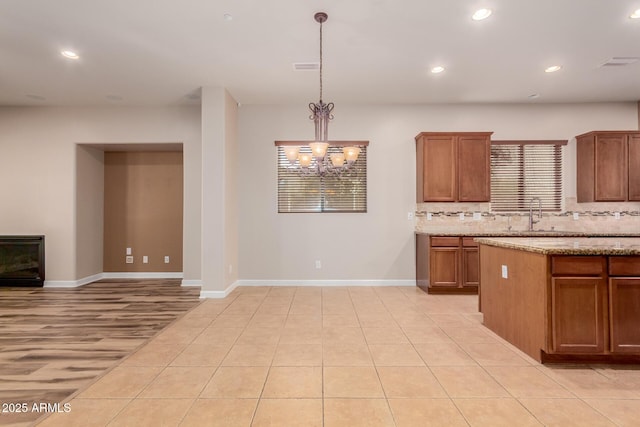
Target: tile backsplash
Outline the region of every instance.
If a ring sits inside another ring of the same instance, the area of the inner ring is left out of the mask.
[[[416,210],[416,231],[428,233],[441,232],[489,232],[520,231],[528,230],[529,222],[529,212],[513,213],[501,213],[491,212],[489,203],[419,203]],[[577,203],[575,198],[566,198],[563,212],[543,212],[543,218],[539,220],[536,213],[534,217],[538,222],[534,226],[534,230],[546,230],[592,232],[609,232],[640,233],[640,202],[584,203]],[[619,220],[615,214],[619,212]]]

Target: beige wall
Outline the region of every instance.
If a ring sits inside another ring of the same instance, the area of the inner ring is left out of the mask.
[[[104,152],[100,149],[88,146],[76,145],[76,189],[75,202],[76,222],[75,226],[76,234],[76,278],[83,278],[93,276],[103,272],[103,233],[104,211]]]
[[[237,131],[238,111],[237,102],[225,90],[225,136],[224,143],[225,147],[224,151],[225,175],[225,196],[224,194],[225,222],[224,226],[225,234],[225,248],[224,252],[225,256],[224,264],[226,267],[225,288],[227,288],[238,280],[238,255],[239,251],[238,242],[238,199],[237,176],[238,172],[237,145]]]
[[[202,162],[203,166],[202,183],[202,255],[203,259],[202,270],[202,296],[223,297],[238,276],[236,267],[238,246],[237,239],[237,217],[236,155],[237,104],[225,89],[214,87],[202,87]]]
[[[407,213],[415,211],[415,136],[422,131],[494,131],[494,139],[572,139],[575,135],[594,129],[634,129],[637,124],[637,103],[579,104],[451,105],[348,106],[337,103],[334,120],[330,126],[330,139],[369,140],[368,159],[368,214],[278,214],[276,204],[277,190],[276,179],[277,173],[275,140],[308,139],[313,135],[313,126],[303,105],[295,106],[242,106],[239,115],[239,193],[240,278],[246,280],[381,280],[400,281],[414,279],[414,222],[407,220]],[[571,140],[565,159],[565,195],[575,195],[575,140]],[[322,270],[315,269],[314,260],[322,260]]]
[[[104,272],[182,272],[183,214],[183,161],[182,152],[105,152],[104,157]],[[126,248],[131,248],[134,262],[129,264],[125,262]],[[164,262],[164,256],[169,256],[169,263]],[[148,263],[143,263],[143,256],[147,256]]]
[[[46,234],[47,282],[74,282],[94,272],[95,266],[102,262],[102,242],[99,238],[92,244],[87,240],[79,246],[77,238],[96,233],[96,224],[77,219],[76,204],[77,193],[76,144],[145,143],[183,143],[185,172],[184,177],[184,279],[200,281],[201,173],[201,115],[199,106],[188,107],[62,107],[58,108],[0,107],[0,199],[3,205],[0,211],[0,234]],[[85,254],[90,258],[77,263]]]
[[[330,138],[369,140],[368,214],[276,214],[276,155],[274,139],[309,139],[314,130],[305,106],[244,106],[238,110],[228,93],[220,88],[204,88],[202,107],[170,107],[0,108],[0,201],[0,234],[45,234],[47,238],[47,281],[74,281],[96,272],[102,259],[102,241],[83,237],[97,234],[97,219],[89,220],[97,199],[90,189],[100,187],[90,165],[98,165],[100,158],[76,150],[76,144],[148,143],[181,142],[184,147],[184,280],[196,283],[208,276],[202,290],[223,290],[236,280],[368,280],[409,281],[414,277],[413,221],[407,221],[407,213],[415,211],[415,135],[422,131],[464,131],[493,130],[495,139],[570,139],[582,131],[638,128],[638,103],[582,104],[348,106],[337,103]],[[575,195],[575,140],[567,146],[565,196]],[[314,260],[322,260],[322,270],[314,269]]]

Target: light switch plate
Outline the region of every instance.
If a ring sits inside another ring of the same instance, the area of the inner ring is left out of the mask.
[[[473,220],[477,221],[481,220],[482,216],[480,212],[474,212],[473,215]]]
[[[126,249],[126,255],[132,255],[132,248],[128,247]]]
[[[126,256],[125,261],[128,264],[133,264],[134,261],[133,256]]]
[[[621,215],[620,216],[620,212],[614,212],[614,218],[617,220],[619,220]]]
[[[429,221],[433,220],[432,219],[432,215],[429,211],[426,215],[426,219]]]
[[[464,221],[465,217],[465,214],[461,212],[460,214],[459,212],[459,219],[460,221]]]
[[[578,220],[579,218],[579,214],[578,212],[574,212],[573,215],[573,220]]]
[[[507,277],[508,279],[508,269],[507,265],[502,265],[501,268],[501,277],[506,279]]]

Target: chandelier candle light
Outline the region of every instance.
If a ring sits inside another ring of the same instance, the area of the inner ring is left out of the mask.
[[[288,146],[284,147],[285,154],[292,167],[296,167],[296,160],[302,173],[309,174],[323,175],[328,174],[339,175],[349,170],[356,161],[360,152],[360,148],[356,146],[343,146],[342,153],[334,152],[327,156],[327,151],[330,145],[328,141],[328,122],[333,119],[332,113],[334,106],[334,102],[324,103],[322,99],[323,81],[323,75],[322,24],[327,21],[328,15],[323,12],[319,12],[314,15],[314,20],[320,24],[320,61],[319,65],[320,95],[318,103],[309,103],[309,108],[311,112],[310,119],[314,121],[315,129],[315,140],[308,145],[312,153],[300,153],[300,146]],[[315,164],[312,163],[315,158]]]

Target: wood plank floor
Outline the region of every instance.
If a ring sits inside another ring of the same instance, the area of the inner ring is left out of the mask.
[[[6,407],[0,409],[0,425],[28,425],[43,414],[31,411],[33,403],[59,403],[94,380],[190,309],[199,304],[199,288],[185,288],[180,286],[180,280],[106,280],[71,289],[0,287],[0,404]],[[25,413],[6,412],[10,403],[27,403],[30,410]]]

